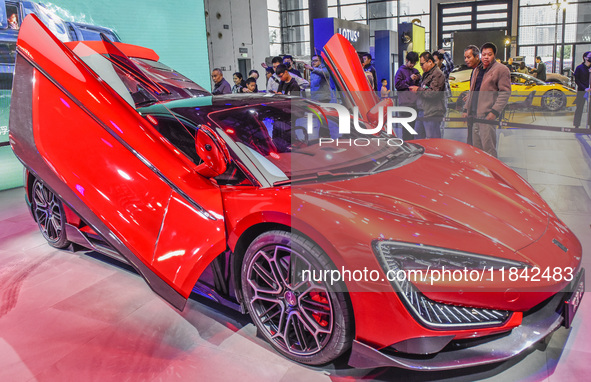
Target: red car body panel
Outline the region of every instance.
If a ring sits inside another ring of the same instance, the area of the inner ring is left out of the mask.
[[[188,297],[192,289],[203,271],[212,260],[226,249],[226,241],[219,238],[225,239],[224,221],[222,212],[221,199],[213,198],[211,205],[219,209],[218,220],[213,221],[198,210],[179,194],[173,191],[164,220],[161,221],[162,227],[151,264],[156,271],[170,284],[180,288],[182,294]],[[202,194],[198,200],[203,200]],[[213,191],[210,195],[216,195]],[[209,213],[214,214],[211,209]]]
[[[118,42],[113,42],[114,45],[129,57],[141,58],[155,61],[159,61],[159,55],[151,49],[129,44]],[[89,52],[95,52],[101,54],[107,54],[108,50],[105,46],[104,42],[100,41],[86,41],[81,46],[90,48]],[[72,50],[75,50],[79,45],[79,41],[74,41],[72,42],[64,42],[65,45]],[[82,56],[81,54],[77,54],[78,56]]]
[[[13,115],[11,111],[11,146],[31,174],[44,174],[44,181],[65,201],[68,224],[101,236],[125,256],[160,294],[180,310],[206,266],[228,249],[235,253],[249,232],[265,225],[280,226],[300,232],[320,246],[338,270],[379,272],[379,280],[345,280],[354,314],[355,339],[378,350],[408,340],[435,337],[466,339],[509,331],[522,323],[523,313],[565,287],[566,281],[548,281],[533,285],[523,282],[496,282],[484,289],[475,283],[449,282],[413,282],[420,292],[435,302],[512,311],[507,321],[491,327],[431,329],[418,321],[386,278],[383,266],[372,248],[372,241],[384,240],[443,248],[522,262],[534,266],[580,268],[582,248],[576,237],[552,212],[546,203],[523,179],[499,161],[467,145],[444,140],[416,141],[425,151],[417,160],[393,169],[347,180],[262,188],[256,185],[223,186],[197,172],[200,168],[159,133],[152,119],[143,117],[69,49],[90,49],[106,54],[110,51],[98,42],[61,43],[32,15],[22,23],[18,44],[19,59],[17,70],[33,72],[34,85],[18,83],[23,88],[32,86],[32,100],[24,96],[23,101],[32,102],[31,121],[33,138],[27,137],[25,128],[13,129]],[[340,82],[366,119],[374,118],[377,99],[363,73],[355,50],[338,34],[325,46],[325,57],[332,70],[341,73]],[[157,60],[157,55],[149,49],[119,44],[115,45],[129,56]],[[551,241],[555,239],[570,249],[568,256]],[[26,107],[14,116],[27,123]]]
[[[35,81],[38,85],[34,89],[33,97],[47,100],[46,102],[33,104],[33,119],[35,138],[39,153],[70,188],[93,210],[106,210],[102,213],[104,221],[117,236],[125,239],[127,245],[147,263],[151,262],[154,247],[170,195],[169,187],[128,150],[123,146],[45,77],[36,71]],[[107,148],[108,156],[91,154],[105,149],[97,146],[97,141],[86,139],[89,135],[96,136],[100,144]],[[138,192],[145,197],[140,201],[135,192]],[[70,142],[78,142],[73,148]],[[80,172],[89,175],[81,177]],[[81,125],[86,127],[80,130]]]
[[[195,164],[191,162],[155,131],[151,124],[138,113],[104,82],[100,80],[74,53],[55,37],[33,16],[24,20],[17,44],[19,51],[45,73],[35,70],[34,99],[42,98],[44,102],[33,102],[33,121],[36,143],[40,154],[57,175],[92,211],[101,211],[100,218],[109,228],[145,265],[168,282],[171,287],[187,298],[202,272],[211,260],[226,249],[222,204],[219,188],[210,181],[195,175]],[[184,243],[190,255],[181,257],[188,271],[178,275],[178,258],[167,261],[158,261],[163,255],[179,250],[175,243],[176,229],[160,231],[162,223],[168,213],[176,216],[183,207],[181,201],[174,195],[169,182],[173,182],[189,199],[198,200],[203,209],[220,218],[214,219],[199,217],[192,220],[192,228],[203,235],[185,237],[193,243]],[[210,240],[206,246],[201,245],[203,236]],[[142,156],[138,157],[132,150],[141,150]],[[12,147],[18,156],[18,142]],[[90,135],[98,139],[85,139]],[[169,202],[172,208],[166,212]],[[86,175],[81,178],[80,171]]]
[[[321,54],[329,69],[336,74],[335,79],[337,86],[343,93],[345,102],[349,107],[358,106],[361,118],[376,123],[379,118],[379,108],[384,106],[383,113],[387,111],[386,107],[394,105],[391,99],[380,100],[365,75],[356,51],[346,38],[340,34],[335,34],[325,45]]]
[[[288,225],[308,236],[321,246],[334,262],[337,269],[343,268],[351,271],[367,269],[372,270],[381,270],[381,266],[365,242],[355,238],[366,236],[366,232],[358,233],[359,227],[365,227],[363,220],[368,218],[372,220],[373,216],[360,214],[357,219],[338,229],[325,230],[325,227],[335,226],[335,215],[321,211],[326,204],[326,200],[318,194],[318,185],[299,188],[291,187],[291,194],[286,189],[276,188],[264,190],[227,190],[223,192],[229,233],[230,249],[234,249],[232,238],[239,238],[245,230],[259,223],[272,223]],[[387,280],[373,282],[364,280],[358,281],[348,280],[347,285],[355,313],[356,339],[380,348],[409,338],[442,335],[441,331],[428,329],[416,322],[399,299],[394,298],[392,287]],[[492,334],[506,331],[520,324],[522,315],[518,313],[502,326],[487,329],[445,331],[446,336],[452,334],[459,339]],[[348,203],[347,199],[341,199],[343,204],[341,208],[345,210]],[[295,202],[299,207],[297,212],[290,211]],[[487,298],[481,294],[479,303],[484,306],[482,300]],[[339,210],[338,215],[348,217]],[[406,327],[403,332],[399,327]],[[309,216],[314,216],[312,222]],[[369,180],[372,176],[363,179]]]

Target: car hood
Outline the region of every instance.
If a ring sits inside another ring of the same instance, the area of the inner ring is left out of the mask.
[[[397,216],[404,215],[411,218],[429,221],[453,223],[461,241],[467,239],[467,235],[481,235],[515,253],[540,238],[546,230],[550,211],[541,198],[533,198],[531,194],[520,192],[526,182],[517,176],[511,182],[506,180],[496,171],[475,161],[451,155],[433,148],[426,147],[425,153],[418,159],[404,166],[372,175],[333,183],[326,193],[336,197],[349,199],[371,208],[389,212]],[[469,149],[488,160],[493,158],[481,152]]]

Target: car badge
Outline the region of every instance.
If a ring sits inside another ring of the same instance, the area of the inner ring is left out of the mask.
[[[554,244],[560,248],[560,249],[566,253],[567,253],[568,249],[568,248],[558,241],[559,240],[553,239],[553,244]]]
[[[295,295],[292,291],[287,291],[285,294],[285,299],[287,303],[291,306],[295,306],[297,303],[297,299]]]

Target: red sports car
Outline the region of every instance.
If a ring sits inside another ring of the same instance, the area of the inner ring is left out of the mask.
[[[196,292],[249,314],[262,335],[282,354],[298,362],[317,365],[331,362],[347,352],[352,367],[394,366],[424,370],[449,369],[501,361],[518,354],[562,325],[569,326],[584,289],[580,242],[528,183],[498,160],[470,146],[444,139],[391,145],[391,137],[381,133],[371,136],[341,132],[337,114],[305,99],[272,95],[211,96],[207,91],[160,62],[153,50],[110,41],[61,43],[33,16],[26,18],[20,32],[10,118],[10,143],[25,167],[27,201],[44,237],[51,246],[92,249],[130,263],[155,291],[177,309],[183,309],[190,294]],[[325,57],[347,102],[358,103],[364,120],[373,120],[372,94],[355,95],[354,90],[363,90],[365,79],[353,49],[338,35],[325,47]]]

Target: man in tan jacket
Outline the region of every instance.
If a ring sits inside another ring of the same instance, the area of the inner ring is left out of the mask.
[[[472,74],[469,94],[465,106],[463,116],[466,117],[470,116],[477,119],[485,119],[492,122],[498,119],[501,115],[510,97],[511,91],[511,82],[510,71],[505,65],[497,63],[495,59],[497,48],[493,43],[487,42],[481,48],[481,64],[476,68]],[[473,145],[483,150],[492,156],[497,157],[496,142],[496,124],[481,123],[475,122],[473,133]]]

